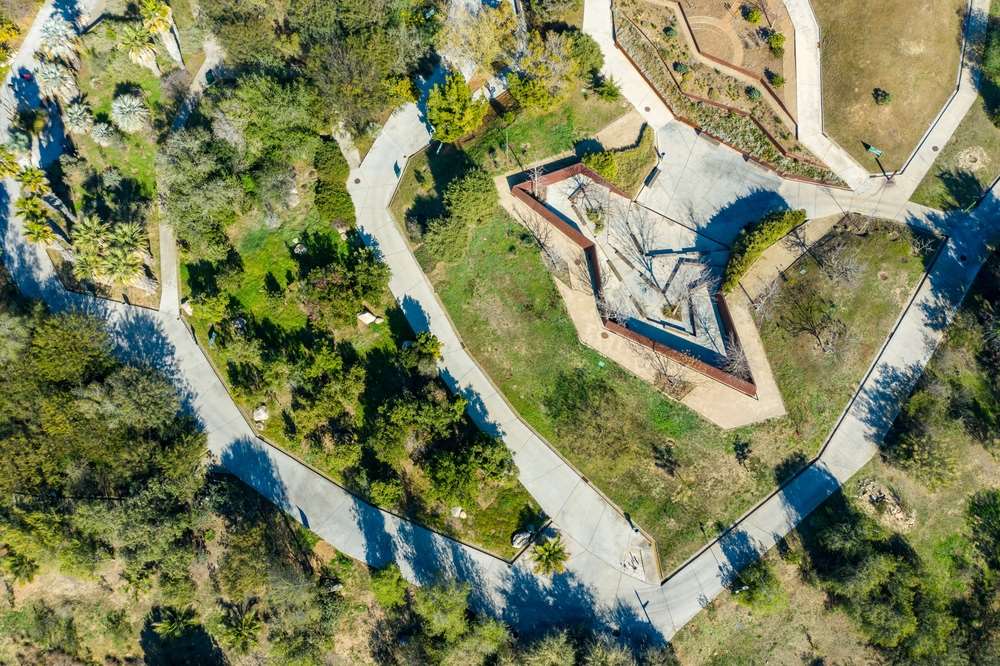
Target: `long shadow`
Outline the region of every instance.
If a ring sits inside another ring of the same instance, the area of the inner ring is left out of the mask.
[[[400,303],[400,307],[411,328],[415,333],[426,332],[430,330],[430,322],[426,312],[421,304],[407,294]]]
[[[228,472],[238,478],[281,509],[289,513],[293,508],[288,498],[285,484],[276,468],[268,446],[257,439],[242,438],[230,443],[222,453],[219,460],[220,465]]]
[[[748,224],[755,222],[771,212],[790,209],[786,200],[777,192],[764,189],[755,189],[718,209],[703,226],[704,233],[712,239],[727,245],[731,245],[741,230]]]
[[[144,663],[151,666],[197,666],[217,664],[221,665],[229,663],[224,653],[204,627],[200,625],[196,625],[177,638],[169,638],[161,636],[154,631],[153,624],[162,619],[163,608],[156,607],[147,617],[140,633],[139,642],[143,652]]]

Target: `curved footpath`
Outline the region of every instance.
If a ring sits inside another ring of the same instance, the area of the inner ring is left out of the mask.
[[[18,184],[7,179],[0,223],[7,265],[24,294],[47,301],[53,309],[79,309],[105,316],[124,354],[170,373],[186,391],[188,404],[202,419],[210,448],[221,464],[344,553],[378,567],[395,560],[408,578],[420,584],[447,573],[472,583],[472,603],[524,630],[575,621],[616,628],[631,637],[669,638],[721,590],[729,576],[769,547],[870,459],[894,416],[900,400],[932,354],[944,328],[986,256],[985,236],[995,234],[999,206],[995,192],[972,214],[949,218],[899,203],[837,193],[836,207],[895,210],[892,217],[918,216],[925,224],[949,229],[951,237],[817,461],[686,564],[662,586],[622,573],[622,552],[644,546],[625,520],[517,417],[467,353],[386,208],[409,156],[428,141],[427,131],[415,105],[407,105],[393,115],[349,183],[360,226],[368,241],[378,245],[392,270],[391,288],[415,330],[432,330],[443,342],[442,374],[448,384],[470,399],[470,415],[488,431],[501,435],[514,454],[522,481],[564,533],[571,556],[567,573],[548,580],[534,576],[523,559],[512,565],[366,504],[299,461],[257,439],[176,312],[176,260],[169,228],[162,228],[164,307],[158,312],[64,291],[44,250],[25,241],[19,220],[10,215]],[[658,128],[671,122],[670,115],[651,91],[627,85],[622,90]],[[40,24],[52,9],[45,3],[11,69],[31,68]],[[588,0],[584,28],[591,33],[604,3]],[[600,39],[608,60],[608,70],[623,84],[630,78]],[[829,207],[827,191],[799,189],[799,196]],[[4,102],[13,103],[10,87],[2,91]],[[595,26],[609,33],[609,21]]]

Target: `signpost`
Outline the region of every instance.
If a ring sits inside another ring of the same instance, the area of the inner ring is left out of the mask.
[[[892,181],[892,176],[887,174],[880,160],[883,155],[883,151],[874,146],[868,144],[864,144],[868,153],[873,155],[883,175],[886,179],[887,183]]]

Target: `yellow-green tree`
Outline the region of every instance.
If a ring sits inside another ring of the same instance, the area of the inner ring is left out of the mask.
[[[436,86],[431,90],[428,100],[428,118],[434,129],[434,135],[439,141],[451,143],[472,132],[480,126],[488,110],[488,106],[485,100],[473,100],[470,88],[461,74],[450,74],[444,83]]]

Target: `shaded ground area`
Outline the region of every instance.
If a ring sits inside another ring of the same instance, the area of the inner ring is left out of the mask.
[[[947,144],[941,147],[937,159],[912,196],[912,201],[943,210],[963,209],[974,205],[1000,174],[1000,130],[992,122],[987,113],[988,102],[979,99],[973,106]]]
[[[879,171],[872,156],[866,153],[866,143],[883,151],[882,163],[887,170],[895,170],[903,165],[954,89],[960,60],[963,16],[968,3],[964,0],[890,0],[874,3],[857,0],[813,0],[812,5],[820,24],[825,131],[869,171]],[[876,88],[887,91],[893,99],[888,104],[878,105],[872,95]]]

